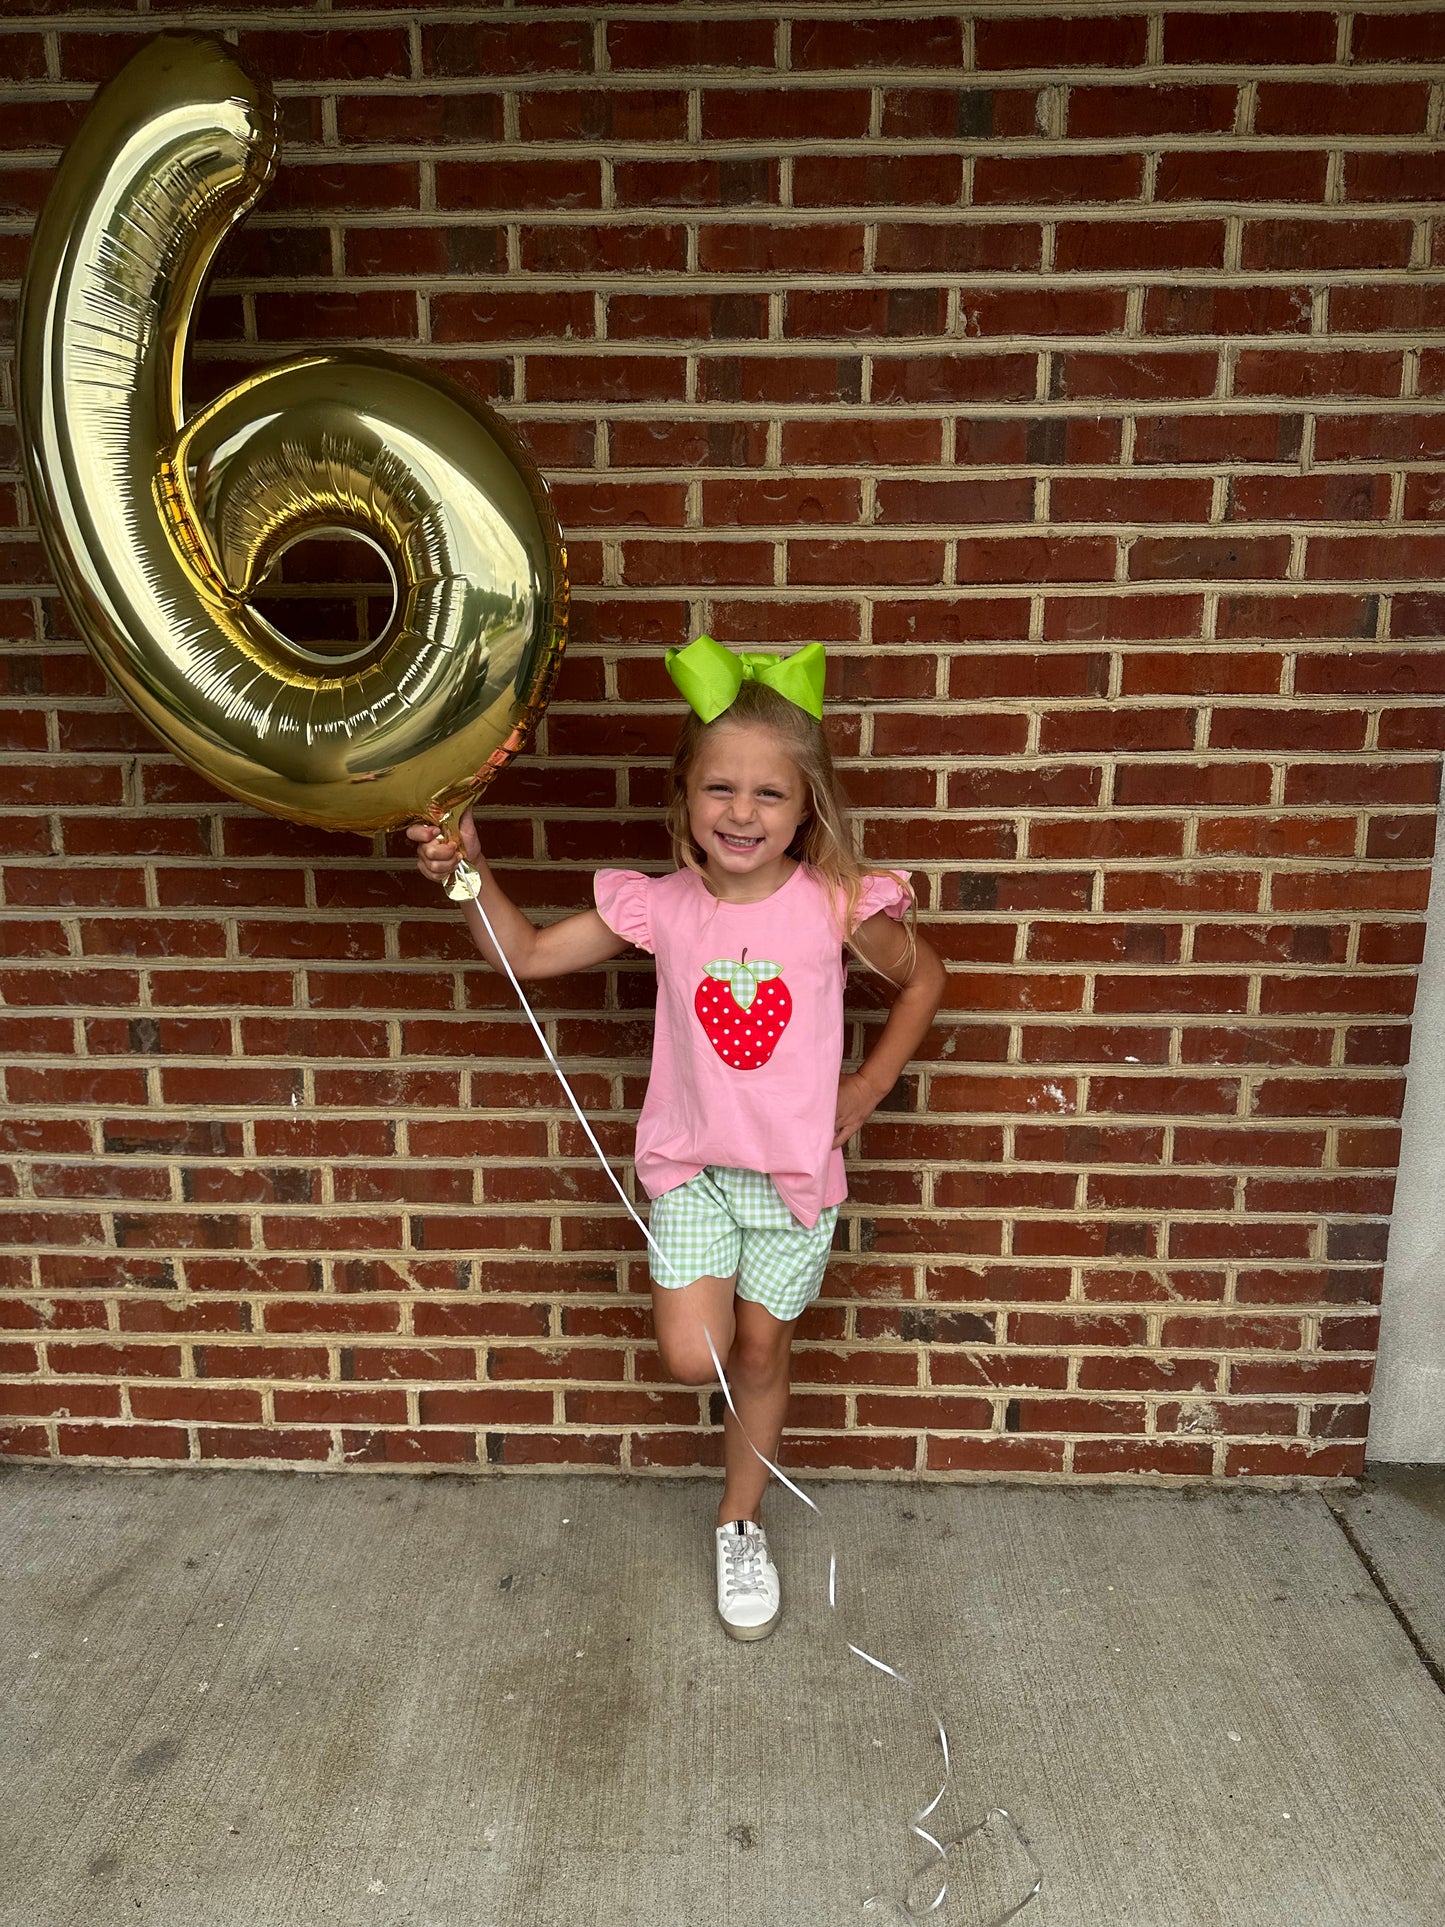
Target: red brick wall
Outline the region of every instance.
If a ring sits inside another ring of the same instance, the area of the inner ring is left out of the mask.
[[[731,641],[829,644],[835,733],[872,857],[913,866],[951,993],[924,1055],[863,1135],[835,1268],[799,1343],[793,1464],[897,1473],[1336,1475],[1360,1468],[1441,742],[1445,447],[1440,128],[1445,14],[1426,7],[909,7],[855,6],[248,10],[238,40],[282,95],[289,140],[280,179],[219,269],[195,362],[198,394],[317,340],[378,343],[443,367],[498,403],[538,454],[573,542],[576,634],[539,748],[487,800],[484,834],[524,905],[543,914],[580,907],[596,864],[664,861],[656,810],[676,715],[659,650],[703,627]],[[23,498],[8,385],[0,437],[0,686],[4,691],[2,1387],[8,1451],[29,1457],[683,1470],[715,1457],[707,1395],[659,1384],[637,1248],[503,985],[470,959],[456,913],[417,881],[400,850],[299,832],[228,802],[167,757],[108,692],[56,600]],[[59,144],[139,37],[200,12],[8,5],[0,263],[9,302]],[[650,972],[636,960],[540,988],[538,1003],[606,1143],[625,1157],[648,1058]],[[859,990],[854,1042],[879,1011]]]

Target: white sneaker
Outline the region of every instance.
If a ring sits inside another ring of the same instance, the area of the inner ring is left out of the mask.
[[[777,1570],[770,1556],[764,1529],[751,1521],[737,1520],[716,1529],[717,1608],[727,1634],[739,1640],[761,1639],[772,1632],[780,1615],[780,1584]]]

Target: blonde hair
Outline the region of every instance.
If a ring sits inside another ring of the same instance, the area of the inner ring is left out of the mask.
[[[765,727],[776,735],[802,777],[807,796],[806,812],[787,854],[816,872],[825,885],[836,917],[838,893],[844,901],[839,933],[841,944],[869,968],[877,970],[861,952],[851,934],[860,898],[869,876],[893,877],[907,893],[905,979],[913,973],[916,959],[916,897],[909,880],[895,872],[863,863],[856,852],[849,808],[841,788],[821,724],[808,713],[762,683],[746,681],[729,709],[708,725],[689,711],[674,753],[665,819],[676,864],[706,879],[706,857],[691,835],[687,789],[690,770],[710,732],[727,724]]]

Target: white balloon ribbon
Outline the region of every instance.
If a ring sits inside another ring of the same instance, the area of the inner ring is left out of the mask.
[[[907,1829],[928,1848],[932,1860],[910,1883],[909,1893],[931,1872],[937,1888],[925,1905],[914,1905],[910,1896],[892,1904],[874,1898],[865,1903],[870,1912],[889,1911],[896,1922],[921,1923],[938,1914],[950,1893],[950,1860],[968,1841],[1001,1823],[1019,1847],[1030,1871],[1031,1883],[1021,1899],[977,1923],[977,1927],[1005,1927],[1039,1894],[1044,1877],[1025,1835],[1004,1807],[992,1807],[981,1820],[946,1842],[926,1825],[945,1800],[954,1778],[948,1732],[941,1716],[913,1679],[854,1642],[843,1630],[847,1651],[915,1696],[931,1723],[942,1757],[942,1778],[935,1793],[911,1818]],[[477,893],[481,882],[470,865],[459,864],[447,892],[454,900],[472,902],[526,1016],[600,1164],[650,1248],[669,1272],[678,1273],[636,1210],[606,1156],[520,984]],[[819,1506],[783,1469],[758,1449],[743,1424],[711,1333],[704,1322],[704,1335],[726,1404],[750,1450],[776,1480],[820,1521],[823,1516]],[[831,1613],[839,1614],[837,1544],[829,1540],[827,1602]]]

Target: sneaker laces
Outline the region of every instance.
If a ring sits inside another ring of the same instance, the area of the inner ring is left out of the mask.
[[[751,1593],[761,1593],[764,1589],[762,1562],[764,1541],[761,1532],[747,1533],[731,1527],[724,1540],[725,1561],[724,1588],[728,1599]]]

